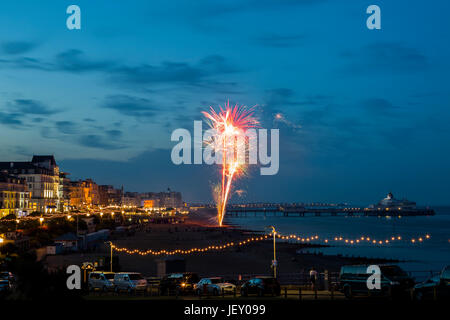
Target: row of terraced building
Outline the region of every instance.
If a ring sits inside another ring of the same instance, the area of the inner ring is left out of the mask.
[[[122,200],[123,191],[115,188],[109,185],[100,186],[90,179],[73,181],[68,178],[69,173],[61,171],[55,160],[54,156],[50,155],[35,155],[30,162],[15,161],[5,162],[0,162],[0,218],[12,214],[18,217],[25,216],[35,211],[44,213],[65,212],[75,209],[84,209],[101,205],[105,206],[110,205],[120,205]]]

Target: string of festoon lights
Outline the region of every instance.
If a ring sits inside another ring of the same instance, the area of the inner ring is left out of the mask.
[[[220,245],[211,245],[206,247],[185,249],[165,250],[155,250],[149,249],[147,250],[131,249],[123,247],[119,247],[112,243],[110,243],[112,249],[117,252],[129,254],[135,254],[143,256],[148,255],[185,255],[195,253],[202,253],[210,251],[218,251],[233,247],[238,247],[250,244],[251,243],[270,239],[273,237],[273,233],[251,237],[241,241],[230,242]],[[358,238],[352,239],[340,237],[336,237],[320,239],[318,235],[315,235],[307,237],[301,237],[297,235],[283,235],[275,232],[276,237],[281,240],[292,240],[305,243],[314,243],[321,242],[328,244],[331,242],[339,242],[344,244],[353,245],[364,243],[380,246],[381,245],[388,245],[394,242],[398,242],[403,241],[412,244],[420,243],[431,238],[429,234],[415,238],[405,239],[400,236],[393,236],[388,239],[382,240],[364,236]]]

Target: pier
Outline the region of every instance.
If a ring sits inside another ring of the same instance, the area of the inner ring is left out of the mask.
[[[295,207],[287,207],[280,206],[276,207],[267,208],[249,207],[233,207],[227,208],[227,216],[230,217],[273,216],[288,217],[309,217],[314,216],[318,217],[331,216],[363,216],[386,217],[424,216],[431,216],[435,214],[434,210],[426,208],[427,209],[412,209],[408,210],[402,209],[394,209],[390,208],[387,210],[383,210],[364,208],[317,208]]]

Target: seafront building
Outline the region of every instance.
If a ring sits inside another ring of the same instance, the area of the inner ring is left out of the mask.
[[[28,189],[31,193],[30,206],[30,211],[56,212],[60,206],[59,191],[59,183],[60,179],[59,172],[59,168],[53,156],[33,156],[31,162],[0,162],[0,170],[17,177],[25,179]]]
[[[29,210],[31,194],[28,190],[25,179],[16,177],[8,174],[7,172],[0,172],[0,218],[8,215],[13,214],[19,217],[25,215],[28,210]]]
[[[85,180],[71,181],[70,184],[69,190],[70,207],[78,209],[92,208],[98,206],[100,203],[99,186],[91,179],[87,179]]]
[[[68,212],[72,210],[96,210],[105,207],[121,207],[134,208],[143,207],[147,209],[181,208],[183,204],[180,192],[174,192],[169,189],[165,192],[149,192],[145,193],[131,192],[124,192],[123,186],[119,190],[110,185],[99,185],[91,179],[72,181],[68,177],[69,173],[61,171],[53,155],[34,155],[30,161],[16,161],[0,162],[0,217],[13,214],[19,217],[28,215],[33,212],[37,212],[49,214],[59,212]]]
[[[60,207],[59,205],[59,211],[66,212],[70,210],[70,190],[71,182],[69,178],[68,177],[69,173],[60,171],[59,178],[59,182],[58,195]]]
[[[171,191],[169,188],[167,192],[162,192],[156,193],[152,192],[142,193],[140,195],[140,205],[147,208],[156,208],[160,207],[171,208],[179,208],[183,207],[182,196],[180,192]]]
[[[110,185],[100,185],[99,188],[99,200],[100,206],[106,207],[109,206],[121,206],[122,204],[123,190],[114,188],[114,186]]]

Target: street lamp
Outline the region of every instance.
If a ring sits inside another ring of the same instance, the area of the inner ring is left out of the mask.
[[[105,243],[109,243],[110,247],[110,272],[113,272],[113,243],[110,241],[109,241]]]
[[[272,265],[274,274],[274,278],[276,278],[277,274],[277,268],[276,251],[276,231],[274,226],[269,226],[266,228],[270,228],[272,229],[273,237],[273,256]]]

